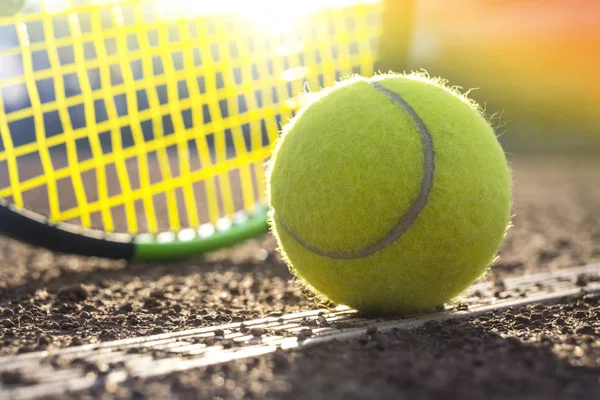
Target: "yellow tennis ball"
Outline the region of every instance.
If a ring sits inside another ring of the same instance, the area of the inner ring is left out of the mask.
[[[511,175],[504,152],[491,127],[475,103],[438,80],[417,74],[406,75],[388,74],[371,78],[355,77],[344,80],[321,92],[286,125],[276,145],[268,169],[268,194],[270,209],[270,223],[280,249],[291,269],[309,288],[335,302],[373,313],[414,313],[432,309],[453,299],[484,274],[495,258],[510,223],[511,201]]]

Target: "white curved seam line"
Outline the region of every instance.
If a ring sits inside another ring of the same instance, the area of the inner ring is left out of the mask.
[[[355,251],[329,251],[321,249],[307,242],[280,221],[279,225],[292,237],[299,243],[307,249],[317,254],[336,259],[355,259],[365,257],[385,248],[393,243],[401,237],[410,227],[414,222],[427,203],[428,198],[432,187],[434,170],[434,153],[431,135],[421,119],[410,105],[398,94],[387,89],[377,82],[370,82],[373,87],[407,112],[416,125],[420,134],[424,157],[423,164],[423,174],[419,193],[417,197],[406,214],[389,230],[387,234],[374,242],[366,246]]]

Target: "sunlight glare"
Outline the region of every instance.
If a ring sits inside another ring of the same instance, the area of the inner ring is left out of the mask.
[[[187,0],[156,0],[156,10],[158,14],[167,19],[188,18],[202,15],[206,16],[224,14],[236,14],[243,18],[253,21],[257,28],[272,31],[282,31],[293,27],[302,17],[327,7],[342,7],[358,3],[372,3],[380,0],[308,0],[289,2],[278,0],[227,0],[207,2],[203,1],[191,2]]]

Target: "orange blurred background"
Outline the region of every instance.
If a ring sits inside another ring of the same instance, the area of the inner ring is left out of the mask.
[[[469,95],[485,105],[488,114],[499,113],[498,132],[506,134],[504,139],[518,149],[539,150],[600,150],[600,1],[594,0],[500,0],[418,0],[413,11],[414,19],[408,61],[404,62],[405,70],[425,69],[432,75],[438,75],[449,79],[450,84],[460,86],[464,89],[476,88]]]

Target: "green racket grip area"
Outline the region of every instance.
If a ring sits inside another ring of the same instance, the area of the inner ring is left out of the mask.
[[[268,232],[269,227],[267,221],[268,207],[260,206],[251,214],[239,213],[233,221],[224,220],[214,225],[207,225],[196,230],[183,230],[178,233],[163,233],[155,236],[147,235],[138,235],[133,239],[135,247],[131,262],[145,262],[183,259],[222,248],[234,245]]]

